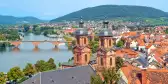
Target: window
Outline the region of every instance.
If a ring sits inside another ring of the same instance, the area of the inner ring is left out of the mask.
[[[77,53],[77,63],[79,60],[79,55]]]
[[[84,38],[84,44],[86,44],[86,38]]]
[[[101,46],[104,46],[104,41],[105,40],[101,39]]]
[[[102,67],[103,65],[103,58],[101,58],[101,61],[100,59],[101,62]]]
[[[111,38],[109,41],[109,46],[111,46]]]
[[[112,65],[112,58],[110,58],[110,65]]]
[[[78,36],[77,38],[77,44],[81,43],[80,42],[80,38]]]
[[[87,62],[87,54],[85,54],[85,62]]]

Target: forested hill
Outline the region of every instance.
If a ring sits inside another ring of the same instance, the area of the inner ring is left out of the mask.
[[[57,22],[66,20],[68,21],[73,20],[77,20],[81,18],[78,18],[82,16],[84,20],[95,20],[104,19],[105,15],[108,18],[125,17],[131,17],[136,18],[134,17],[150,18],[167,17],[168,17],[168,13],[165,12],[161,10],[149,7],[141,6],[136,6],[120,5],[103,5],[101,6],[91,7],[80,10],[66,15],[52,20],[49,22]]]
[[[44,22],[44,21],[34,17],[20,17],[8,16],[4,16],[0,15],[0,24],[17,24],[30,23],[31,24]]]

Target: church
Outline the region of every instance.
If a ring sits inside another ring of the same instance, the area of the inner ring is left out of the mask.
[[[91,48],[89,45],[89,41],[94,39],[90,39],[90,35],[92,34],[93,36],[93,32],[89,32],[87,28],[84,28],[84,23],[82,19],[81,20],[79,23],[79,29],[74,32],[74,33],[76,40],[76,44],[73,48],[73,58],[74,58],[71,62],[65,63],[62,64],[62,69],[67,68],[79,66],[91,65],[95,70],[99,72],[100,71],[105,68],[106,69],[110,68],[115,67],[115,57],[116,59],[115,52],[113,50],[113,46],[114,42],[113,39],[113,35],[112,31],[108,28],[109,22],[107,21],[103,21],[103,25],[101,30],[97,35],[99,38],[99,46],[97,50],[95,58],[92,57]]]

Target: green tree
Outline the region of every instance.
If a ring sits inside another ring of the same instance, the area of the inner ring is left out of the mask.
[[[96,53],[97,49],[99,46],[99,42],[97,41],[90,41],[89,44],[90,48],[91,46],[92,53]]]
[[[168,29],[167,30],[166,28],[165,33],[168,34]]]
[[[24,74],[27,76],[31,76],[35,74],[36,72],[36,71],[32,64],[28,63],[24,69],[23,70]]]
[[[7,74],[8,79],[11,80],[16,81],[24,76],[24,74],[21,70],[20,67],[14,67],[12,68],[11,68],[9,72]]]
[[[72,42],[72,46],[75,46],[76,42],[76,40],[73,40]]]
[[[40,26],[38,25],[33,25],[33,31],[38,27]]]
[[[123,47],[124,45],[124,41],[121,40],[120,39],[116,45],[118,47]]]
[[[95,36],[94,39],[95,41],[99,41],[99,37],[97,36]]]
[[[117,57],[116,60],[116,69],[117,71],[123,66],[124,62],[122,58],[121,57]]]
[[[36,27],[34,31],[35,34],[37,35],[41,34],[41,28],[40,27]]]
[[[117,72],[115,68],[108,68],[110,69],[105,69],[102,73],[102,74],[104,78],[105,83],[109,84],[113,84],[117,83],[120,78],[120,74]]]
[[[48,71],[49,69],[48,63],[43,60],[40,60],[36,62],[35,66],[37,71],[39,72]]]
[[[4,35],[0,35],[0,41],[2,41],[6,40],[5,36]]]
[[[95,75],[97,76],[91,76],[91,84],[103,84],[103,82],[99,75]]]
[[[58,65],[60,68],[62,64],[61,63],[60,61]]]
[[[29,31],[30,27],[30,25],[26,24],[24,24],[23,27],[24,27],[24,31],[27,32]]]
[[[17,83],[19,84],[23,84],[21,83],[27,80],[28,78],[29,80],[29,77],[24,77],[20,79],[20,81],[19,79]]]
[[[56,64],[54,63],[54,59],[52,58],[50,58],[47,63],[48,63],[49,69],[49,70],[53,70],[56,69]]]
[[[4,73],[2,72],[0,72],[0,84],[5,84],[6,80],[6,77]]]

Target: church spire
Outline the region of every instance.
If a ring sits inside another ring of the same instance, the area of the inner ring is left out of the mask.
[[[106,16],[105,19],[103,22],[103,28],[108,28],[109,21],[108,23],[107,18]]]
[[[84,23],[82,17],[83,16],[81,16],[79,24],[79,28],[84,28]]]

